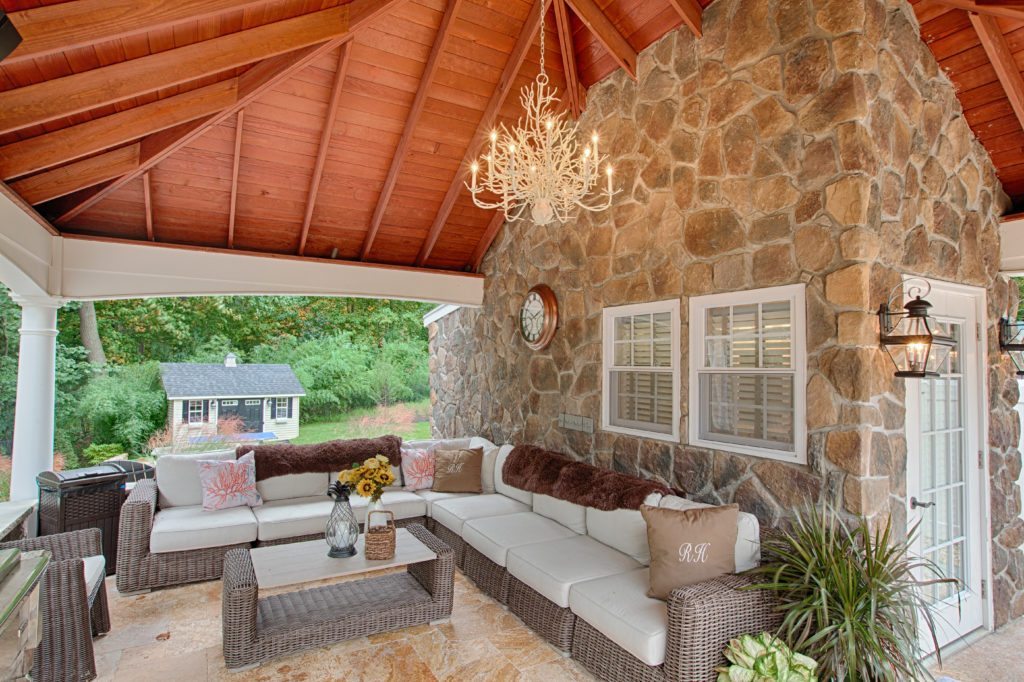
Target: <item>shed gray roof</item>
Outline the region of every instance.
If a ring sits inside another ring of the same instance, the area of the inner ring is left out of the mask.
[[[165,391],[169,399],[221,397],[305,396],[305,390],[288,364],[240,364],[234,367],[228,367],[223,364],[161,363],[161,376]]]

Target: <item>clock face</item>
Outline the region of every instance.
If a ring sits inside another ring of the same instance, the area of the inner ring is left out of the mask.
[[[527,293],[519,312],[519,326],[521,335],[528,346],[535,350],[540,350],[546,347],[553,338],[557,324],[557,300],[552,290],[544,284],[536,286]]]

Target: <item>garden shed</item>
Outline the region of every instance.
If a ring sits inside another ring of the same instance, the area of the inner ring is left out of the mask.
[[[241,364],[233,353],[229,353],[221,364],[183,363],[161,363],[161,377],[168,402],[168,428],[173,443],[195,443],[217,436],[231,435],[237,433],[261,433],[268,439],[283,440],[295,438],[299,431],[299,399],[305,395],[304,388],[288,364]]]

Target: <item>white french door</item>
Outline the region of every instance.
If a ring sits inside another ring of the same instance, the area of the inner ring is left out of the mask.
[[[983,420],[987,412],[985,405],[983,344],[984,292],[975,288],[933,282],[933,290],[927,297],[934,307],[931,312],[943,331],[958,342],[941,369],[938,377],[907,381],[907,484],[908,526],[919,524],[913,554],[936,564],[945,577],[957,579],[958,584],[938,584],[926,588],[925,595],[930,602],[940,648],[985,625],[988,542],[985,532],[987,496],[983,487],[984,455]],[[925,654],[935,651],[929,635],[922,632],[921,647]]]

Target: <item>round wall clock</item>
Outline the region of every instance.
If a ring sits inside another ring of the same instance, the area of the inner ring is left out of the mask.
[[[558,319],[558,306],[557,299],[553,291],[547,285],[537,284],[527,294],[520,309],[519,318],[519,326],[521,335],[528,346],[534,350],[542,350],[549,345],[555,333]]]

